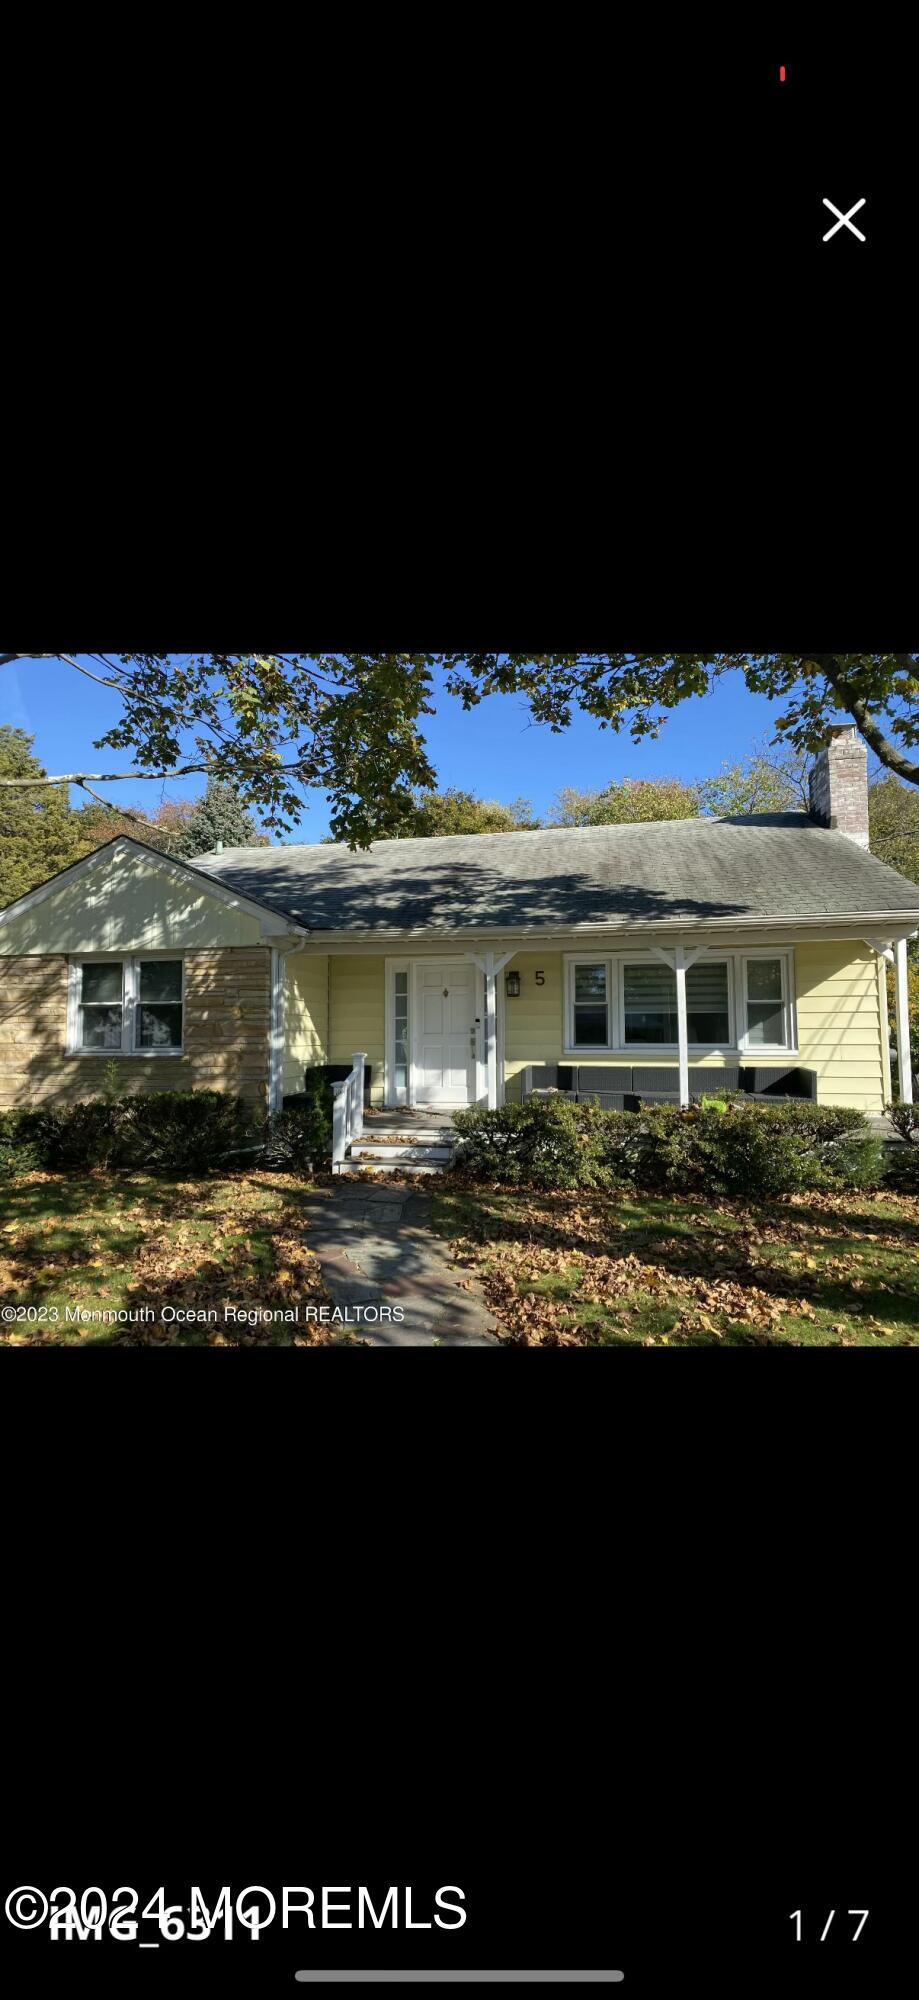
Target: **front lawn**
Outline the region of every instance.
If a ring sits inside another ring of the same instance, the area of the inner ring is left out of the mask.
[[[457,1263],[477,1275],[508,1342],[535,1345],[804,1346],[907,1345],[919,1343],[919,1197],[892,1194],[800,1193],[765,1203],[623,1193],[525,1193],[445,1187],[434,1195],[432,1225],[451,1242]]]
[[[0,1309],[35,1308],[33,1316],[0,1321],[0,1338],[8,1345],[266,1345],[315,1344],[341,1338],[339,1327],[303,1320],[304,1307],[330,1303],[315,1255],[308,1249],[300,1200],[302,1181],[283,1172],[255,1171],[199,1180],[168,1179],[148,1174],[98,1171],[82,1175],[35,1173],[0,1184]],[[226,1307],[247,1311],[260,1307],[300,1315],[254,1322],[226,1315]],[[133,1313],[133,1319],[77,1318],[81,1308],[86,1314]]]

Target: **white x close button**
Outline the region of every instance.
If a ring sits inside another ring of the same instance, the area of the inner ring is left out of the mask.
[[[862,231],[856,228],[850,218],[866,205],[866,198],[862,198],[845,214],[837,208],[835,204],[826,198],[823,198],[823,203],[838,219],[826,233],[823,237],[823,242],[829,241],[843,227],[847,228],[860,242],[864,243],[866,238]]]

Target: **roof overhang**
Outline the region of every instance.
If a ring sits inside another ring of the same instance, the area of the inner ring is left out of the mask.
[[[853,915],[763,916],[740,914],[727,917],[638,920],[627,923],[594,923],[577,925],[480,927],[438,931],[423,927],[418,929],[310,930],[310,946],[328,950],[391,948],[421,943],[442,948],[560,945],[569,939],[658,937],[689,932],[699,938],[742,932],[814,934],[843,939],[864,939],[867,932],[893,941],[914,936],[919,928],[919,908],[904,912],[870,912]]]
[[[128,836],[119,836],[58,873],[47,881],[0,910],[0,927],[23,912],[38,905],[60,889],[93,872],[102,862],[139,855],[173,882],[186,887],[191,883],[225,907],[252,915],[259,921],[263,938],[299,937],[305,939],[310,935],[307,927],[269,905],[226,887],[216,878],[191,864],[166,855]]]

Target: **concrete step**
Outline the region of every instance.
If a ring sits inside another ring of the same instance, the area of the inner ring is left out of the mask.
[[[374,1124],[365,1126],[361,1140],[354,1143],[371,1144],[380,1139],[396,1139],[409,1145],[422,1144],[454,1145],[455,1136],[451,1128],[390,1126]]]
[[[354,1175],[364,1172],[388,1174],[442,1174],[445,1169],[442,1163],[431,1163],[372,1159],[368,1160],[348,1158],[332,1170],[335,1175]]]
[[[453,1156],[453,1147],[434,1143],[413,1143],[382,1144],[361,1140],[351,1142],[350,1157],[378,1161],[392,1160],[437,1162],[451,1160]]]

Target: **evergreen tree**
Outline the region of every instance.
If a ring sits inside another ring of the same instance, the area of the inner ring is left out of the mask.
[[[79,816],[70,807],[68,786],[0,790],[0,907],[15,900],[79,858],[87,849],[81,835]],[[6,723],[0,727],[0,777],[45,777],[44,767],[32,752],[34,737]]]
[[[267,836],[259,833],[252,815],[245,808],[235,787],[229,782],[210,777],[203,797],[197,801],[174,851],[182,858],[189,860],[200,854],[214,851],[220,841],[227,847],[270,845]]]

